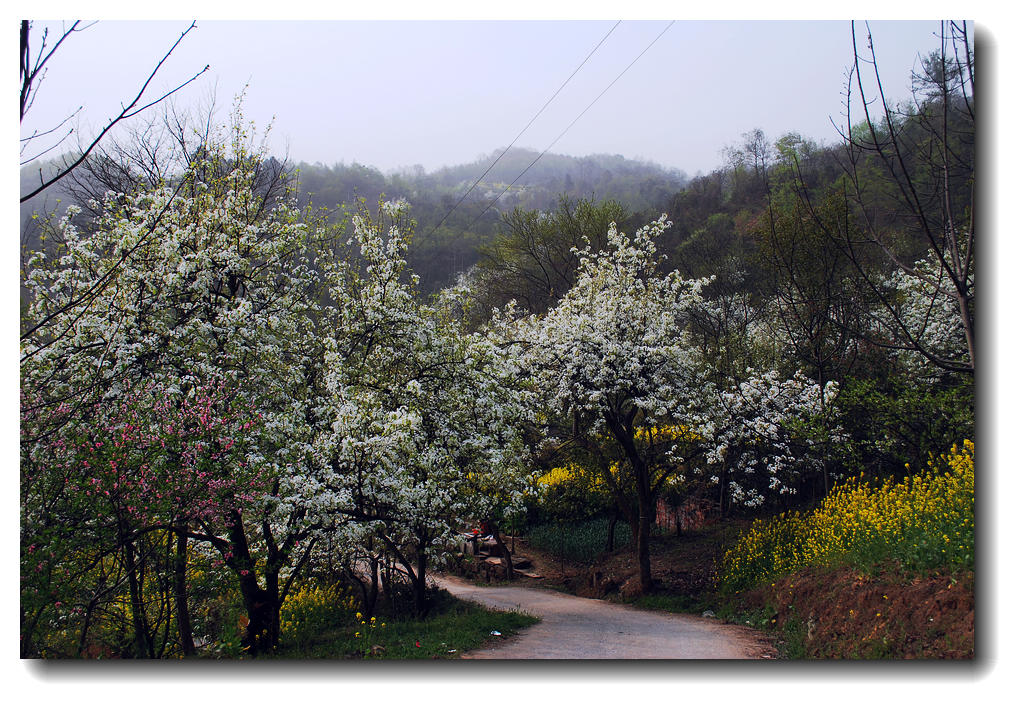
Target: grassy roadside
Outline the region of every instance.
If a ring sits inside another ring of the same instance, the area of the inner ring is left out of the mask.
[[[354,614],[346,614],[329,623],[321,623],[306,632],[285,633],[274,659],[457,659],[463,652],[479,647],[493,638],[492,631],[498,631],[503,638],[535,623],[538,619],[521,613],[492,611],[476,604],[457,599],[444,591],[438,591],[430,614],[424,619],[377,617],[366,619]]]

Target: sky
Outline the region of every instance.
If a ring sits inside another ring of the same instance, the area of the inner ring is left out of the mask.
[[[471,161],[513,142],[518,146],[579,156],[601,152],[652,161],[694,175],[723,165],[723,149],[741,143],[744,134],[758,127],[773,139],[791,131],[824,143],[839,140],[831,121],[844,122],[846,73],[853,61],[849,21],[655,21],[606,19],[579,21],[255,21],[199,20],[159,71],[145,96],[156,98],[209,65],[209,70],[174,96],[177,106],[202,108],[214,101],[224,122],[235,97],[244,90],[243,114],[260,129],[271,125],[270,149],[297,162],[360,162],[388,171],[418,164],[429,170]],[[24,135],[51,127],[83,105],[76,119],[80,136],[92,136],[137,92],[156,63],[188,27],[189,21],[125,21],[104,19],[69,38],[52,59],[37,98],[21,128]],[[908,99],[911,73],[919,57],[938,47],[936,21],[871,21],[885,88],[892,99]],[[533,123],[529,122],[572,74],[572,78]]]

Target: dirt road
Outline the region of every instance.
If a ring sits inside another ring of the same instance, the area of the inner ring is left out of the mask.
[[[451,577],[440,577],[433,580],[454,595],[502,610],[516,609],[541,618],[541,622],[524,630],[514,638],[496,638],[492,645],[462,655],[467,659],[760,659],[773,654],[763,638],[756,632],[704,618],[644,610],[600,600],[581,598],[549,590],[511,586],[478,587]]]

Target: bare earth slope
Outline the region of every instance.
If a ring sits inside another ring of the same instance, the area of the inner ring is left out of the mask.
[[[581,598],[545,589],[510,586],[479,587],[451,577],[437,577],[436,583],[456,596],[502,610],[516,609],[540,618],[541,622],[525,630],[514,638],[497,638],[491,646],[466,653],[462,658],[475,659],[759,659],[773,655],[763,635],[751,630],[710,619],[638,609],[595,599]]]

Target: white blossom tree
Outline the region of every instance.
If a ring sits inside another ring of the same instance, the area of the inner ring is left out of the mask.
[[[649,551],[649,537],[657,493],[666,480],[695,455],[687,427],[696,406],[707,397],[707,368],[686,327],[688,312],[699,302],[706,280],[686,280],[676,271],[660,276],[654,240],[671,224],[665,216],[638,230],[632,239],[610,224],[607,250],[592,252],[588,241],[577,253],[579,261],[576,283],[546,315],[514,319],[514,304],[496,324],[495,337],[510,343],[510,359],[519,360],[533,379],[545,408],[545,423],[573,422],[561,435],[566,442],[596,454],[609,440],[614,442],[615,455],[630,472],[633,500],[620,498],[621,509],[634,530],[641,591],[652,588]],[[612,466],[606,466],[607,479],[614,490]]]
[[[815,381],[799,373],[785,380],[776,371],[760,372],[748,371],[747,378],[717,392],[699,413],[695,430],[705,445],[704,476],[719,489],[719,501],[723,509],[729,504],[738,504],[750,508],[760,507],[770,500],[777,500],[797,493],[805,477],[827,475],[821,449],[827,441],[839,434],[835,431],[829,432],[824,424],[826,409],[834,401],[838,388],[835,382],[828,382],[823,392]]]
[[[411,580],[417,612],[426,612],[427,569],[454,546],[454,532],[476,519],[493,514],[496,501],[509,508],[519,505],[524,482],[519,427],[526,410],[523,395],[517,392],[512,372],[490,340],[459,331],[453,293],[429,306],[416,301],[413,278],[405,271],[405,255],[410,234],[403,226],[404,203],[383,203],[376,223],[363,213],[353,217],[353,236],[361,255],[359,272],[342,265],[330,270],[331,291],[348,306],[336,309],[334,325],[325,329],[328,428],[321,432],[316,445],[322,473],[307,482],[301,493],[304,503],[313,502],[322,515],[347,519],[351,524],[338,530],[353,543],[384,547]]]
[[[29,293],[22,347],[23,420],[33,423],[22,436],[23,467],[53,471],[45,457],[46,443],[68,426],[88,422],[94,406],[114,406],[127,390],[147,381],[185,402],[195,391],[222,387],[228,401],[244,400],[259,424],[238,441],[246,455],[220,461],[219,478],[243,480],[251,477],[232,466],[261,471],[265,487],[247,503],[221,509],[218,516],[184,514],[163,521],[168,529],[214,546],[236,575],[249,619],[248,638],[253,649],[266,649],[276,643],[278,607],[288,589],[287,577],[311,547],[311,529],[300,513],[281,506],[296,471],[309,469],[314,413],[317,354],[312,346],[319,308],[312,254],[326,233],[287,202],[269,203],[252,187],[263,153],[253,149],[248,129],[237,120],[228,136],[208,145],[192,166],[171,185],[130,194],[108,194],[104,205],[93,205],[100,216],[88,231],[73,226],[74,208],[60,224],[57,256],[39,252],[30,259],[24,284]],[[34,484],[23,490],[23,532],[37,527],[33,512]]]
[[[894,343],[904,363],[911,371],[924,378],[932,378],[943,371],[934,365],[936,360],[967,366],[971,359],[971,343],[965,335],[961,300],[956,285],[949,277],[936,256],[928,254],[925,258],[918,260],[909,271],[897,270],[887,284],[894,296],[890,298],[891,310],[876,309],[874,322],[876,335]],[[973,267],[966,275],[966,287],[973,292],[974,284]],[[968,311],[973,318],[973,301]]]

